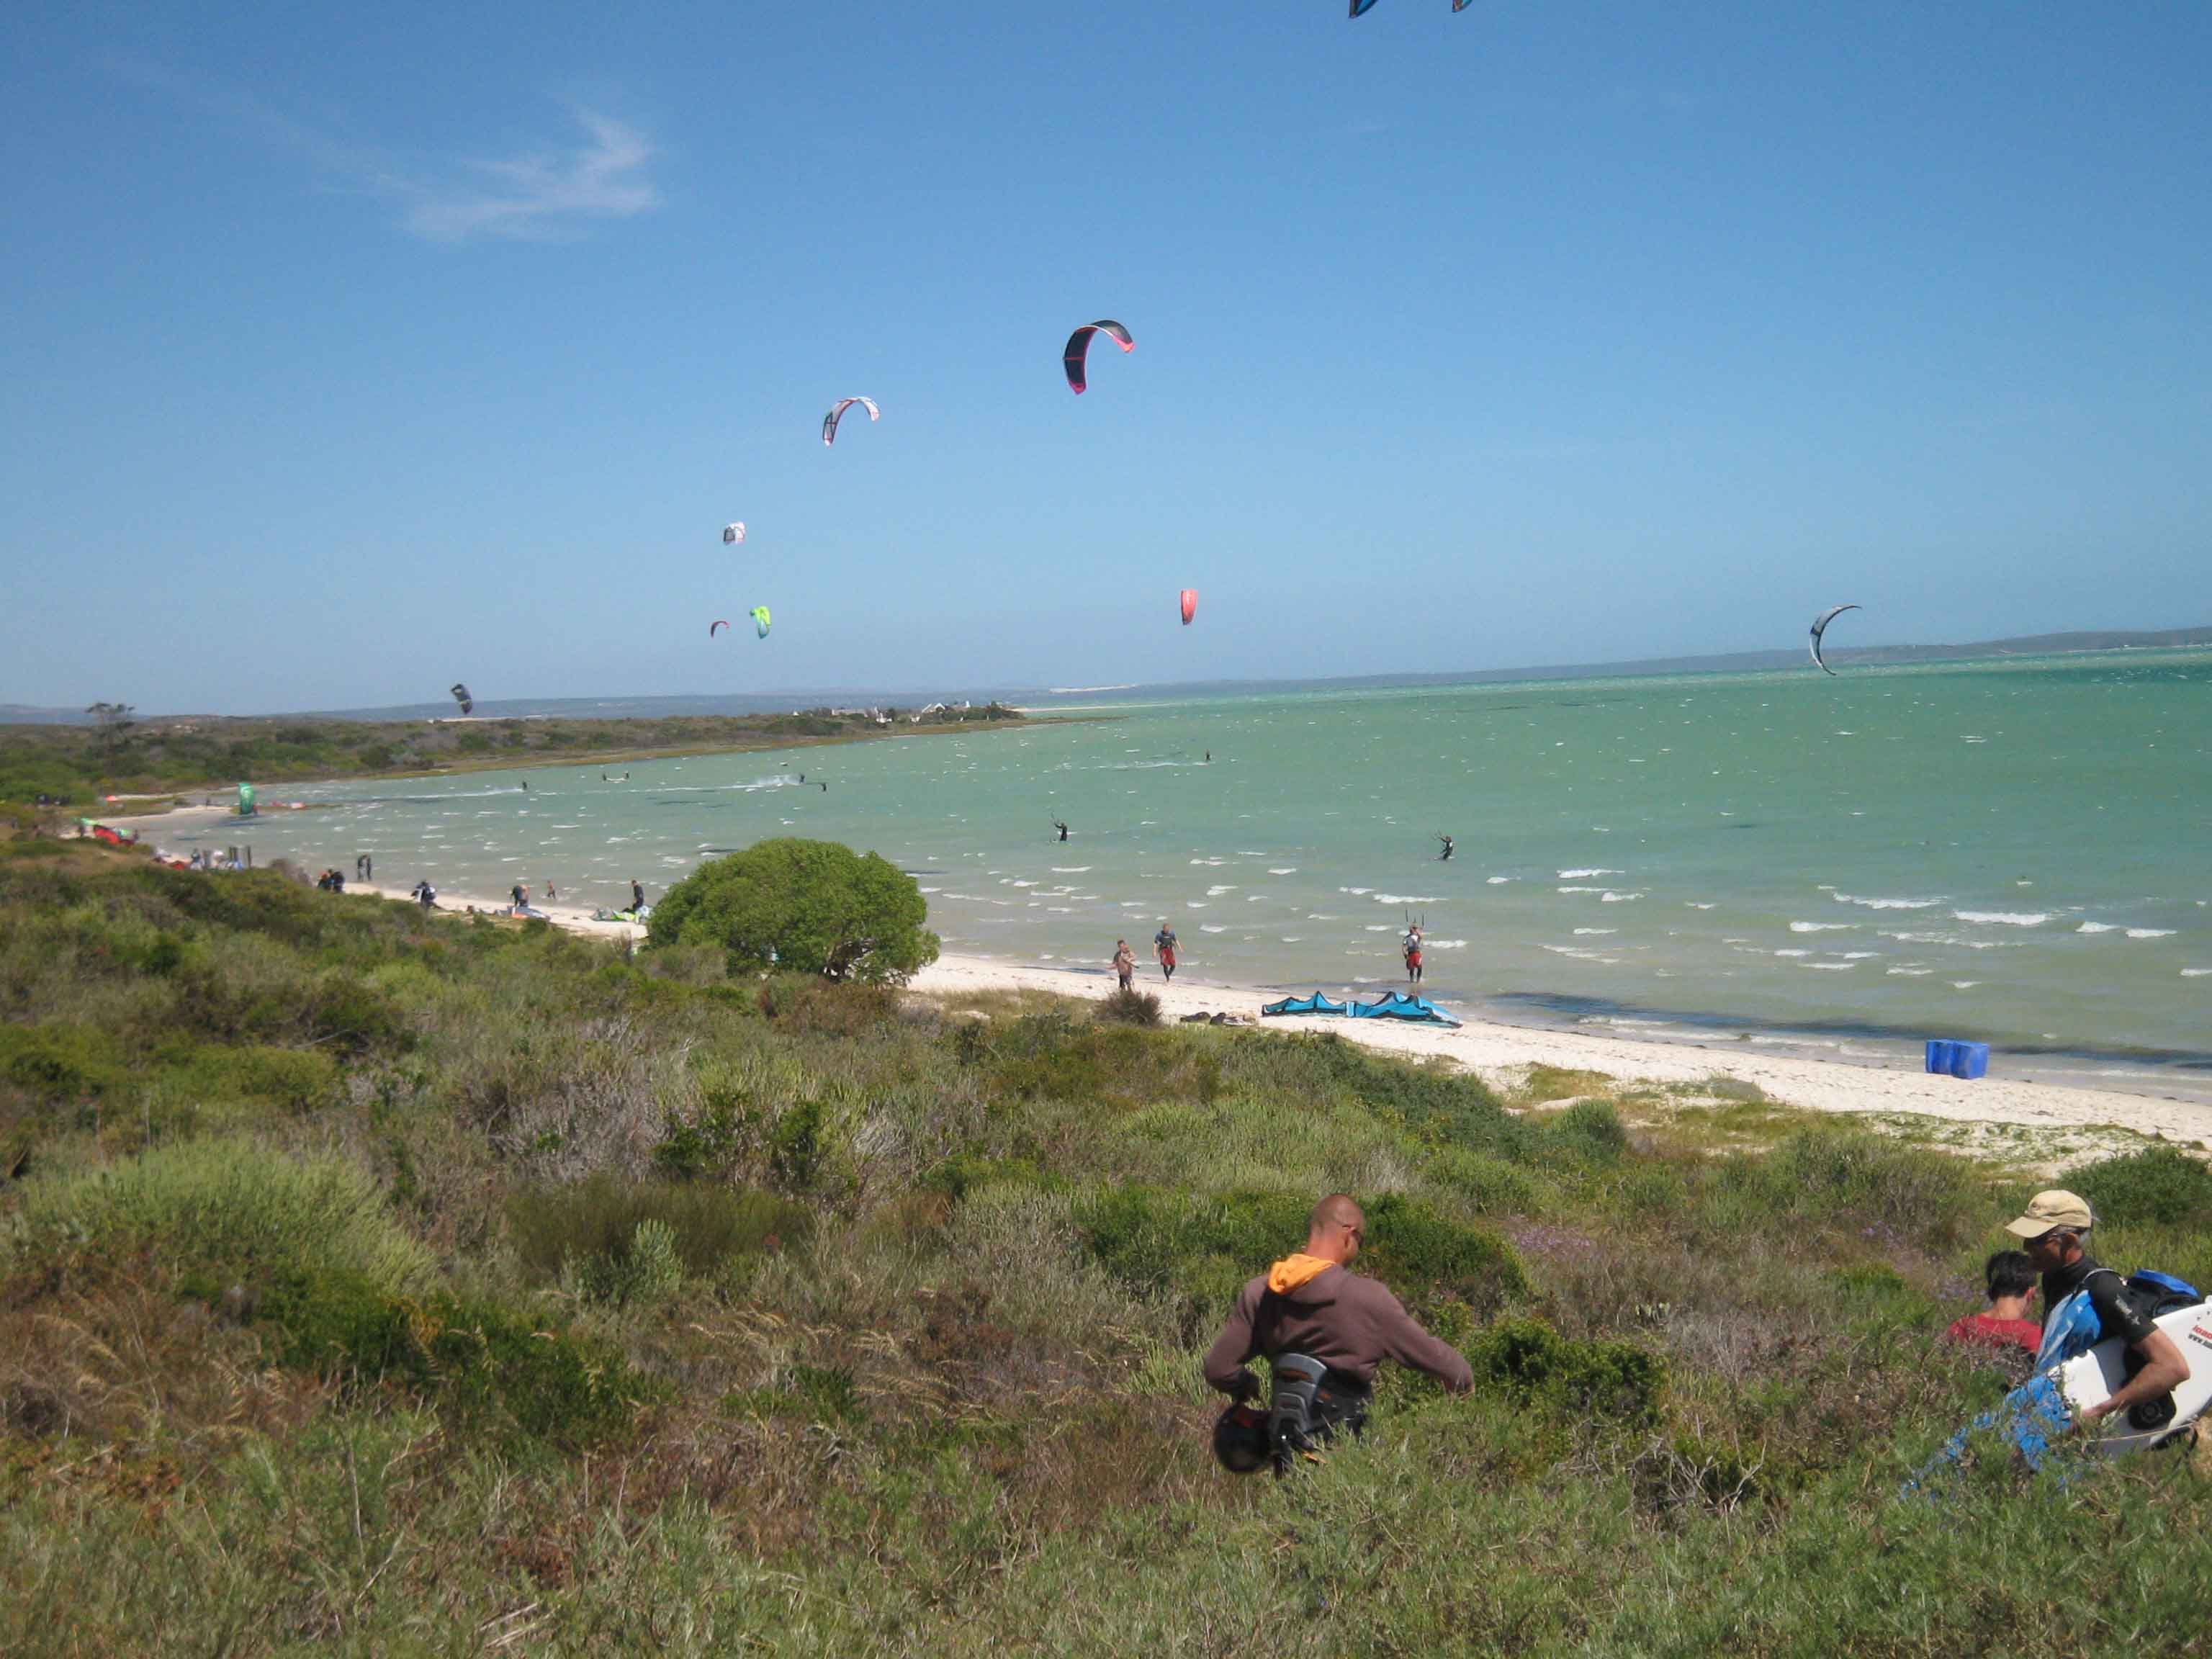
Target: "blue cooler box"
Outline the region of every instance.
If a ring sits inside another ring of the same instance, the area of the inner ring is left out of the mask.
[[[1948,1075],[1964,1079],[1979,1079],[1986,1076],[1990,1050],[1988,1043],[1951,1040],[1929,1040],[1926,1044],[1925,1069],[1928,1073]]]

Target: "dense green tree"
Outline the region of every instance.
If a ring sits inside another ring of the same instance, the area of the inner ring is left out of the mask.
[[[779,837],[708,862],[671,888],[653,908],[649,933],[651,945],[713,945],[726,950],[733,965],[774,965],[840,980],[901,983],[939,957],[939,940],[926,928],[927,904],[915,879],[873,853],[860,854],[836,842]]]

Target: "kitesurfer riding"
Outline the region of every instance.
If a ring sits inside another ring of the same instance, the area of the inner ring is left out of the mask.
[[[1442,849],[1439,855],[1439,861],[1449,861],[1453,856],[1455,849],[1453,837],[1449,835],[1439,834],[1436,838],[1440,842]]]
[[[1465,1358],[1425,1330],[1382,1285],[1348,1271],[1364,1241],[1364,1218],[1358,1203],[1344,1194],[1322,1199],[1310,1213],[1306,1246],[1249,1281],[1202,1364],[1206,1382],[1235,1401],[1217,1428],[1216,1449],[1231,1467],[1249,1470],[1271,1461],[1279,1474],[1340,1431],[1363,1429],[1376,1370],[1384,1358],[1395,1359],[1436,1377],[1455,1394],[1472,1389],[1473,1372]],[[1255,1356],[1269,1360],[1273,1388],[1264,1391],[1246,1366]],[[1242,1402],[1264,1392],[1268,1404],[1264,1418]]]
[[[1057,839],[1060,843],[1067,842],[1069,836],[1069,826],[1064,822],[1055,817],[1051,821],[1057,833]]]
[[[2024,1252],[2042,1275],[2045,1351],[2057,1359],[2072,1356],[2053,1346],[2075,1333],[2070,1346],[2077,1353],[2107,1340],[2121,1340],[2142,1367],[2106,1400],[2077,1410],[2075,1420],[2083,1426],[2170,1392],[2190,1376],[2190,1366],[2171,1337],[2157,1328],[2153,1316],[2131,1300],[2123,1275],[2094,1261],[2082,1246],[2095,1221],[2087,1201],[2068,1190],[2052,1189],[2037,1194],[2021,1217],[2006,1224],[2008,1231],[2022,1240]]]

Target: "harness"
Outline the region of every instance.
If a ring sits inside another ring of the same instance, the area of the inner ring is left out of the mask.
[[[1342,1431],[1357,1437],[1364,1431],[1371,1396],[1370,1386],[1310,1356],[1285,1352],[1271,1358],[1272,1382],[1268,1401],[1267,1430],[1276,1474],[1284,1475],[1300,1457],[1318,1458],[1322,1445]]]

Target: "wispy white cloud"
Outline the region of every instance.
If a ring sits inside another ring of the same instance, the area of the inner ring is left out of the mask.
[[[511,156],[447,160],[409,155],[343,137],[329,124],[301,119],[243,90],[149,64],[118,65],[124,78],[162,91],[298,157],[324,182],[390,202],[398,209],[401,228],[424,240],[453,243],[480,238],[553,240],[580,234],[592,222],[629,218],[658,208],[662,198],[647,172],[655,149],[646,136],[629,125],[586,108],[571,112],[584,134],[580,142]]]
[[[658,207],[660,195],[644,169],[655,152],[642,135],[619,121],[582,110],[576,114],[588,136],[588,143],[562,151],[468,163],[453,181],[416,186],[404,219],[408,230],[433,240],[463,240],[477,235],[540,240],[570,234],[585,221],[629,218]]]

